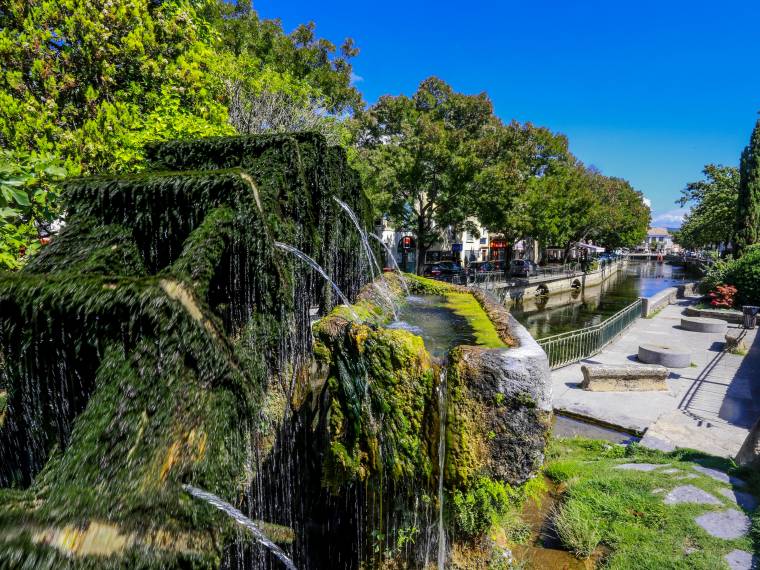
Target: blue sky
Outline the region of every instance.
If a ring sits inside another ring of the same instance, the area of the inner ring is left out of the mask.
[[[632,0],[472,1],[465,3],[390,0],[368,3],[344,0],[254,0],[254,7],[264,18],[280,18],[288,32],[301,22],[315,21],[318,34],[339,44],[347,36],[353,37],[362,53],[353,61],[358,86],[370,104],[383,94],[411,94],[422,79],[435,74],[465,93],[488,92],[501,119],[528,121],[568,134],[572,151],[587,164],[594,164],[606,174],[626,178],[651,201],[656,225],[677,225],[681,214],[674,202],[687,182],[700,179],[702,166],[709,162],[736,165],[760,111],[760,2],[727,0]]]

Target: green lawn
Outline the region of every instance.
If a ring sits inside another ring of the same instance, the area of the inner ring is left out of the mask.
[[[731,462],[692,451],[681,450],[668,454],[646,450],[636,445],[625,447],[603,441],[575,438],[555,440],[551,443],[544,472],[546,476],[559,485],[562,494],[554,514],[555,526],[565,546],[580,557],[587,556],[599,546],[609,548],[609,553],[601,563],[604,568],[626,570],[683,568],[712,570],[728,568],[722,556],[737,548],[752,552],[753,546],[750,536],[734,540],[723,540],[710,536],[693,521],[695,517],[709,511],[737,507],[717,491],[728,486],[694,470],[694,466],[699,464],[731,472],[748,482],[746,490],[758,495],[760,475],[733,470]],[[691,504],[665,505],[662,498],[674,487],[687,484],[694,485],[721,499],[723,507]],[[671,475],[655,472],[644,472],[615,469],[621,463],[661,463],[679,469],[680,473]],[[699,476],[691,479],[677,480],[677,476],[691,473]],[[760,528],[757,522],[752,527]]]

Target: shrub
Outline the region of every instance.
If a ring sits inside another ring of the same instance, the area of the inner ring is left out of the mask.
[[[736,263],[736,261],[729,256],[726,259],[714,258],[714,262],[707,270],[705,275],[699,285],[699,291],[702,293],[707,293],[713,290],[719,285],[727,282],[726,279],[726,274],[733,268]]]
[[[473,487],[464,492],[456,489],[452,495],[451,507],[453,520],[456,528],[462,535],[468,538],[474,538],[487,532],[496,520],[507,512],[513,490],[507,485],[486,477],[481,477]]]
[[[756,305],[760,304],[760,244],[756,244],[747,249],[742,257],[737,260],[730,265],[725,272],[723,281],[736,287],[738,291],[736,298],[738,303],[744,305]]]
[[[552,519],[555,530],[565,546],[579,558],[588,558],[594,552],[601,540],[602,536],[601,528],[597,520],[598,514],[593,512],[587,504],[571,500],[554,510]]]
[[[718,285],[715,289],[708,294],[711,299],[710,303],[712,307],[727,309],[733,308],[735,301],[735,297],[737,292],[737,288],[731,285]]]

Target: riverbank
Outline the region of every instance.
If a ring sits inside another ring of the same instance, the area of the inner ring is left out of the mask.
[[[722,333],[702,333],[680,329],[680,320],[684,308],[694,304],[698,298],[690,297],[667,306],[651,318],[638,320],[627,332],[594,357],[552,372],[553,404],[556,411],[618,428],[630,433],[643,435],[642,445],[668,450],[679,448],[692,448],[723,457],[733,456],[737,453],[755,419],[760,415],[760,343],[756,341],[756,331],[747,331],[746,341],[750,349],[745,357],[723,351],[724,341]],[[637,361],[636,355],[640,344],[654,342],[689,348],[693,354],[690,368],[670,370],[667,392],[590,392],[579,388],[582,378],[581,367],[584,363],[627,364]]]
[[[679,286],[690,282],[692,278],[683,268],[657,263],[629,263],[610,275],[601,283],[546,298],[532,300],[510,304],[510,311],[521,324],[537,339],[587,327],[598,324],[613,315],[641,297],[650,298],[667,289]]]

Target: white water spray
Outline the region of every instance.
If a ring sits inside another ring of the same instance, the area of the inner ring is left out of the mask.
[[[393,314],[396,321],[398,312],[390,290],[390,286],[385,278],[369,244],[367,233],[363,230],[360,222],[354,211],[344,202],[337,197],[333,197],[334,199],[347,214],[356,228],[360,236],[368,263],[372,280],[374,281],[376,274],[381,278],[385,286],[385,292],[380,286],[376,285],[375,287],[379,294],[387,303]]]
[[[444,513],[444,476],[446,447],[445,443],[446,437],[447,409],[447,369],[445,365],[441,369],[439,377],[439,439],[438,454],[439,469],[438,492],[438,570],[445,570],[446,552],[446,538],[443,515]]]
[[[205,501],[229,516],[242,526],[249,530],[256,540],[266,548],[278,559],[279,559],[288,570],[298,570],[294,564],[282,549],[281,549],[263,534],[263,532],[248,518],[240,511],[214,494],[202,490],[189,485],[183,485],[183,489],[191,495]]]
[[[381,238],[374,234],[370,233],[368,235],[376,239],[383,247],[387,253],[388,258],[390,259],[395,269],[399,276],[402,285],[404,289],[407,296],[409,296],[410,292],[405,278],[391,250],[385,242]]]
[[[305,262],[320,274],[331,285],[343,304],[347,306],[353,317],[357,320],[361,320],[351,307],[351,303],[345,296],[338,286],[332,280],[321,266],[313,259],[293,246],[275,241],[274,245],[279,248],[289,252],[293,254],[300,259]]]

